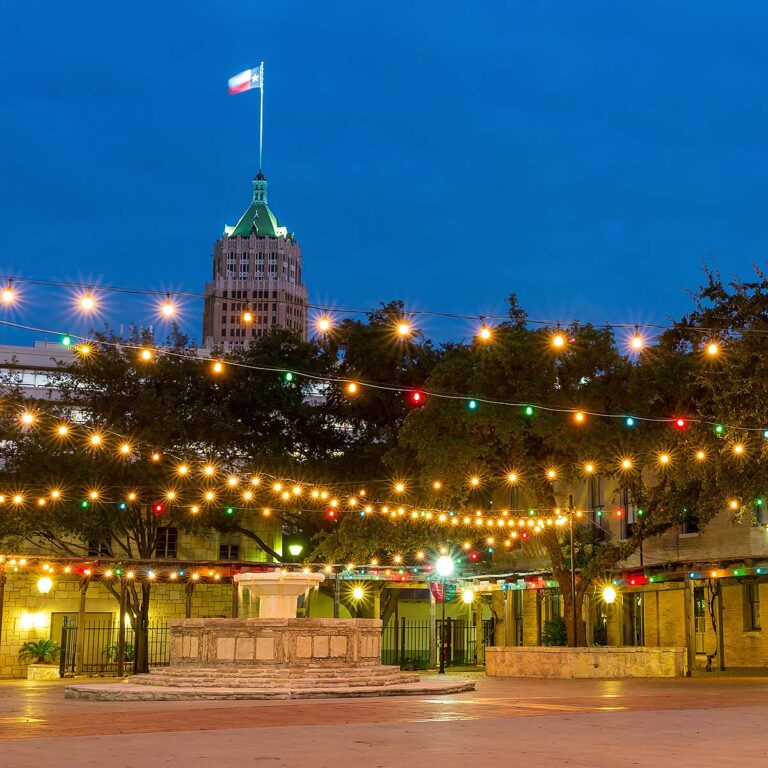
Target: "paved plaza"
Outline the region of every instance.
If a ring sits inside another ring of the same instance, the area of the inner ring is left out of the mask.
[[[494,766],[620,768],[624,766],[669,766],[687,768],[766,766],[768,758],[765,724],[768,713],[768,678],[720,677],[679,680],[592,681],[498,680],[476,673],[477,691],[450,696],[284,702],[97,702],[64,700],[62,683],[0,682],[0,767],[24,768],[49,764],[120,768],[247,766],[311,766],[317,768],[459,766],[466,768]]]

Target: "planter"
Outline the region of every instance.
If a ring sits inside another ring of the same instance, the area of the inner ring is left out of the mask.
[[[686,649],[673,647],[581,647],[577,648],[563,647],[487,647],[486,652],[486,672],[489,677],[505,677],[556,678],[594,678],[681,677],[686,674]]]
[[[27,666],[27,680],[41,681],[42,680],[58,680],[60,677],[60,671],[59,664],[45,663],[34,663]]]

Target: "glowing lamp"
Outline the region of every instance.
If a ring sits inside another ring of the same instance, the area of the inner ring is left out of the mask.
[[[476,410],[478,407],[478,403],[476,400],[472,399],[467,402],[467,406],[469,410]]]
[[[595,468],[593,464],[592,463],[589,463],[585,464],[584,469],[587,474],[591,474],[593,473]]]
[[[2,292],[2,301],[6,304],[10,304],[14,302],[15,298],[15,292],[10,282],[9,282]]]
[[[606,604],[612,604],[616,601],[617,594],[616,590],[611,586],[606,586],[602,591],[602,598]]]
[[[410,392],[409,397],[411,403],[415,405],[421,405],[424,401],[424,395],[421,391],[415,390]]]
[[[578,424],[582,424],[584,423],[586,418],[585,413],[581,411],[577,411],[574,415],[574,421]]]
[[[565,336],[561,333],[557,333],[552,336],[551,342],[552,346],[556,349],[561,349],[565,347],[566,341]]]
[[[437,559],[435,566],[437,574],[442,578],[447,578],[454,572],[454,561],[449,556],[445,555]]]
[[[291,556],[298,557],[302,553],[303,549],[303,545],[297,543],[293,543],[288,546],[288,550]]]
[[[284,380],[287,382],[292,382],[294,379],[294,373],[290,371],[286,371],[284,375]]]
[[[677,429],[684,429],[687,425],[687,420],[681,417],[679,417],[674,420],[674,424]]]
[[[140,351],[140,359],[146,362],[151,361],[153,357],[153,352],[149,349],[145,348]]]
[[[639,333],[635,333],[632,337],[630,341],[630,345],[633,351],[640,351],[644,346],[644,339]]]
[[[412,331],[411,326],[408,322],[402,321],[397,324],[396,329],[398,335],[402,337],[409,336]]]
[[[349,395],[354,395],[358,393],[359,387],[357,383],[353,382],[349,382],[346,386],[346,390]]]
[[[474,590],[471,588],[466,588],[462,590],[462,600],[464,604],[468,605],[473,603],[475,596]]]
[[[219,361],[215,361],[212,366],[212,369],[213,373],[218,374],[222,373],[224,369],[224,367],[223,363]]]
[[[161,314],[166,318],[172,318],[176,313],[176,306],[170,298],[170,296],[168,296],[161,306],[160,309]]]
[[[526,417],[531,417],[534,415],[535,411],[534,407],[530,405],[528,405],[524,407],[523,412]]]
[[[625,420],[625,426],[629,428],[634,427],[635,425],[635,419],[632,417],[626,417]]]
[[[714,357],[718,355],[720,351],[719,343],[714,342],[710,342],[706,347],[706,352],[710,357]]]
[[[90,312],[94,310],[96,306],[96,301],[94,297],[91,293],[86,293],[79,298],[79,302],[80,309],[86,312]]]
[[[316,322],[316,327],[320,332],[325,333],[331,330],[332,324],[331,320],[328,316],[324,315],[319,318]]]
[[[51,578],[47,576],[44,576],[37,580],[37,588],[39,593],[44,594],[48,594],[51,590],[53,586],[53,582]]]
[[[245,311],[242,316],[242,318],[243,322],[247,324],[253,322],[253,316],[252,312],[248,311]]]
[[[23,412],[20,418],[21,423],[26,426],[33,424],[35,419],[34,415],[30,412]]]
[[[479,339],[486,342],[491,340],[493,333],[491,328],[484,324],[480,328],[478,335]]]
[[[353,598],[357,601],[363,599],[364,595],[364,591],[362,587],[358,586],[352,590],[352,594]]]

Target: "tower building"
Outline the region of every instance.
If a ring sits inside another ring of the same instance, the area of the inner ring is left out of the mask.
[[[302,265],[301,250],[293,234],[280,224],[268,205],[267,180],[260,170],[254,179],[251,203],[235,226],[225,226],[223,234],[214,244],[212,281],[206,284],[203,317],[203,340],[206,347],[228,350],[247,348],[255,338],[264,335],[274,328],[290,329],[304,339],[307,334],[307,290],[302,281]]]

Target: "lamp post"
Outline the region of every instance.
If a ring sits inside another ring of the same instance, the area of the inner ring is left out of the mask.
[[[448,577],[453,573],[454,567],[454,562],[449,556],[441,556],[436,563],[436,572],[442,579],[442,609],[440,653],[440,661],[438,673],[445,674],[445,615],[446,593],[446,582]]]
[[[573,640],[573,647],[578,647],[578,629],[576,599],[576,582],[575,563],[574,540],[574,515],[575,511],[573,503],[573,496],[569,494],[569,521],[570,543],[570,565],[571,587],[572,624]]]

